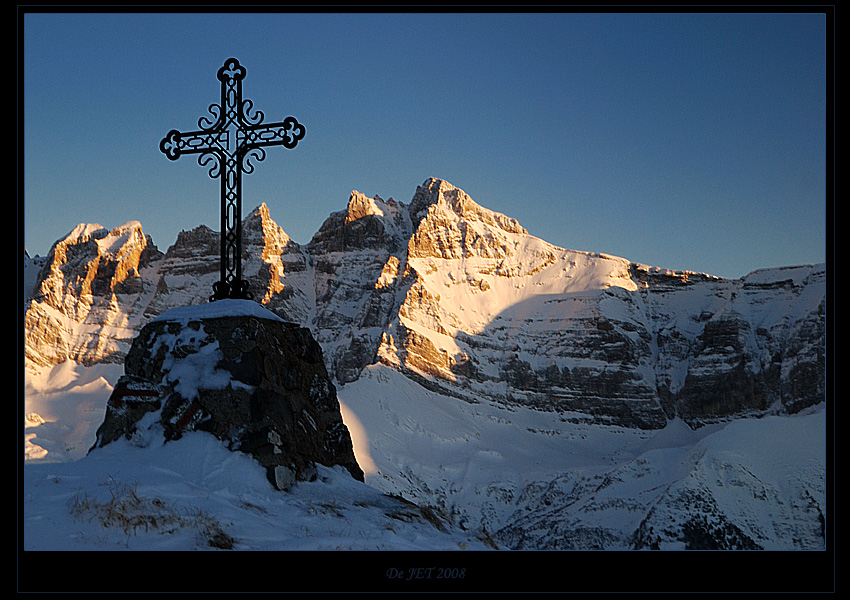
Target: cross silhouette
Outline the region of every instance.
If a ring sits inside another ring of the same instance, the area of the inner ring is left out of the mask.
[[[182,154],[199,154],[198,164],[209,167],[210,178],[221,177],[221,251],[220,280],[213,285],[212,301],[227,298],[252,299],[253,295],[248,290],[248,283],[242,279],[241,256],[241,190],[242,174],[254,172],[251,157],[261,162],[265,157],[264,147],[279,145],[292,149],[304,136],[306,129],[291,116],[278,123],[262,124],[264,116],[261,111],[254,111],[251,100],[242,100],[242,84],[246,71],[236,58],[228,58],[216,74],[221,83],[221,104],[211,104],[208,110],[215,120],[205,117],[199,118],[200,131],[182,132],[172,129],[160,143],[160,149],[171,160],[177,160]]]

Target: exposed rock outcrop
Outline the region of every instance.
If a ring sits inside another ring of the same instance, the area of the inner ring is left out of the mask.
[[[153,289],[154,284],[142,273],[161,258],[162,254],[136,221],[131,221],[110,231],[98,225],[80,225],[51,247],[32,289],[24,319],[24,349],[27,362],[32,366],[49,366],[70,360],[86,365],[102,362],[120,362],[126,350],[126,342],[135,335],[137,323],[132,322],[136,299]]]
[[[735,280],[640,265],[618,257],[559,248],[529,234],[515,220],[482,207],[448,182],[431,178],[418,187],[410,204],[352,193],[345,209],[330,215],[308,245],[293,243],[262,204],[243,221],[243,273],[266,313],[258,320],[224,315],[173,319],[175,307],[205,304],[218,274],[218,233],[204,226],[182,233],[164,256],[134,225],[109,232],[98,226],[80,226],[51,252],[26,307],[27,373],[68,360],[84,364],[127,362],[127,374],[116,384],[95,446],[128,437],[138,445],[204,430],[258,459],[278,488],[312,475],[311,463],[340,464],[361,480],[332,385],[340,386],[352,431],[364,431],[362,465],[386,491],[439,507],[463,523],[480,524],[500,543],[512,548],[823,548],[826,508],[819,405],[825,401],[826,271],[824,264],[764,269]],[[682,452],[680,440],[708,439],[743,423],[742,433]],[[759,473],[748,458],[755,455],[766,468]],[[781,453],[785,470],[772,468]]]
[[[350,435],[342,420],[334,385],[327,375],[321,349],[308,330],[285,321],[251,301],[223,300],[211,305],[171,310],[144,327],[126,357],[124,374],[108,400],[105,420],[97,432],[96,449],[123,437],[145,445],[154,436],[162,436],[166,442],[178,439],[188,431],[205,431],[227,443],[230,448],[252,455],[266,468],[269,480],[279,489],[287,489],[293,482],[312,478],[316,464],[344,466],[360,482],[364,476],[354,457]]]
[[[309,328],[322,349],[330,378],[343,385],[357,380],[366,366],[383,362],[432,389],[476,402],[482,399],[563,412],[571,419],[649,429],[662,428],[669,419],[679,417],[693,427],[737,416],[798,411],[823,401],[825,368],[825,265],[764,269],[737,280],[643,266],[618,257],[562,249],[529,234],[516,220],[483,207],[449,182],[432,178],[417,187],[410,204],[352,192],[345,209],[330,214],[308,245],[293,243],[262,204],[243,221],[243,272],[257,301],[283,319]],[[182,233],[163,256],[134,223],[109,232],[98,226],[81,226],[55,245],[45,264],[26,313],[26,355],[29,370],[71,360],[85,364],[122,361],[143,323],[171,308],[205,302],[218,276],[218,233],[204,226]]]

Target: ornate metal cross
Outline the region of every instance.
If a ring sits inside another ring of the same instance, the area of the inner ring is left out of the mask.
[[[215,121],[205,117],[199,118],[200,131],[182,132],[172,129],[160,143],[160,149],[171,160],[176,160],[183,154],[199,154],[198,163],[202,166],[210,165],[209,174],[211,178],[221,177],[221,253],[220,280],[214,284],[211,301],[227,298],[252,299],[253,295],[248,290],[248,283],[242,279],[241,258],[241,186],[242,174],[254,172],[251,157],[261,162],[265,157],[264,146],[280,145],[292,149],[304,136],[306,129],[291,116],[278,123],[262,124],[264,116],[261,111],[254,111],[250,100],[242,100],[242,84],[246,71],[236,58],[228,58],[216,74],[221,83],[221,101],[219,105],[213,104],[208,109]]]

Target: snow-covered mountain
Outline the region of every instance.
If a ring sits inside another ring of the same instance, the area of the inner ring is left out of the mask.
[[[281,317],[309,327],[323,348],[367,484],[439,509],[463,529],[486,532],[503,548],[824,548],[826,506],[825,459],[825,266],[815,265],[760,270],[736,280],[646,266],[608,255],[567,250],[530,235],[516,220],[485,208],[448,182],[429,178],[407,204],[352,192],[346,209],[332,213],[307,245],[293,243],[262,204],[243,221],[243,268],[257,300]],[[170,308],[206,302],[218,277],[218,234],[204,226],[182,233],[164,255],[135,221],[110,231],[97,225],[80,225],[52,247],[25,299],[26,453],[31,462],[77,459],[89,448],[130,343],[144,323]]]

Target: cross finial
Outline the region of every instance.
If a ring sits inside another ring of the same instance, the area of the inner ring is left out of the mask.
[[[246,281],[242,280],[241,261],[241,174],[253,172],[251,157],[261,162],[265,157],[264,147],[278,145],[292,149],[304,136],[306,128],[291,116],[278,123],[262,124],[264,116],[261,111],[254,111],[250,100],[242,100],[242,82],[247,72],[236,58],[228,58],[216,74],[221,83],[221,102],[208,107],[214,121],[206,117],[199,118],[200,131],[184,132],[172,129],[160,143],[160,150],[171,160],[177,160],[182,154],[199,154],[198,164],[209,167],[210,178],[221,177],[221,278],[213,287],[212,301],[224,298],[253,298]]]

